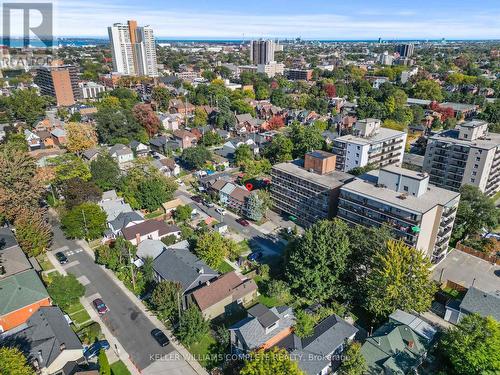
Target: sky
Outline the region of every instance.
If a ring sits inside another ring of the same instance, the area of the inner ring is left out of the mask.
[[[379,0],[166,0],[121,0],[54,0],[54,36],[107,37],[107,26],[130,19],[136,19],[139,25],[152,25],[156,38],[248,39],[257,37],[349,40],[362,39],[442,39],[500,39],[500,0],[441,0],[437,1]],[[12,35],[21,35],[21,22],[14,22],[20,13],[14,12]],[[32,12],[31,24],[36,25],[41,18],[36,12]],[[20,3],[25,1],[9,0],[9,2]],[[24,2],[41,2],[37,0],[30,0]]]

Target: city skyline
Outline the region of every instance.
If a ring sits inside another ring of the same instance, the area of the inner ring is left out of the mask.
[[[136,18],[140,24],[153,26],[157,39],[167,38],[234,39],[301,37],[305,39],[340,40],[375,39],[380,38],[393,40],[416,39],[500,39],[500,4],[492,0],[483,1],[480,8],[469,3],[446,0],[428,10],[428,4],[409,4],[400,0],[380,1],[353,0],[348,4],[335,4],[322,0],[312,0],[306,5],[297,1],[285,2],[281,0],[258,2],[250,10],[244,1],[220,1],[215,5],[209,1],[185,2],[174,0],[169,2],[168,7],[156,0],[149,2],[147,6],[129,1],[90,2],[78,0],[54,1],[54,35],[58,37],[106,37],[106,26],[122,19]]]

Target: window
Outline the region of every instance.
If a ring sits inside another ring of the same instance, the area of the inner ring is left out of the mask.
[[[404,191],[408,192],[409,190],[408,186],[403,186]]]
[[[474,167],[476,169],[480,166],[477,164],[475,164]]]
[[[481,160],[480,157],[476,157],[476,161],[479,162]]]
[[[473,183],[476,181],[474,180],[476,179],[472,178],[469,180]]]
[[[356,153],[356,157],[360,158],[359,157],[359,153]]]
[[[473,171],[472,174],[474,176],[478,175],[477,174],[477,171]]]

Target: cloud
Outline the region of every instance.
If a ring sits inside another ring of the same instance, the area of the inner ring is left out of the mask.
[[[220,11],[215,10],[203,11],[188,8],[158,7],[143,2],[127,4],[119,4],[108,2],[73,0],[60,0],[55,2],[54,34],[58,36],[107,36],[107,27],[117,22],[124,22],[128,19],[136,19],[140,25],[150,24],[154,29],[156,37],[187,38],[191,37],[206,38],[295,37],[330,39],[374,39],[380,37],[387,39],[428,38],[462,38],[466,39],[481,38],[500,38],[500,14],[484,12],[461,14],[457,11],[444,15],[440,12],[434,13],[419,13],[411,9],[395,10],[391,12],[375,11],[368,9],[350,13],[301,13],[289,14],[281,12],[262,12],[258,14],[251,14],[252,10],[236,12]]]

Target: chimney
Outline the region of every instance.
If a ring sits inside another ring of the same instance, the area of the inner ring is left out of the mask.
[[[139,245],[140,241],[141,243],[141,238],[140,233],[137,233],[136,236],[136,246]]]
[[[409,340],[407,345],[408,349],[409,347],[410,349],[414,347],[414,342],[413,340]]]
[[[42,350],[38,350],[38,360],[39,364],[43,364]]]
[[[61,343],[60,346],[60,350],[61,352],[65,350],[66,348],[65,343]]]
[[[198,273],[200,274],[204,274],[204,269],[202,266],[199,270],[198,268]]]

